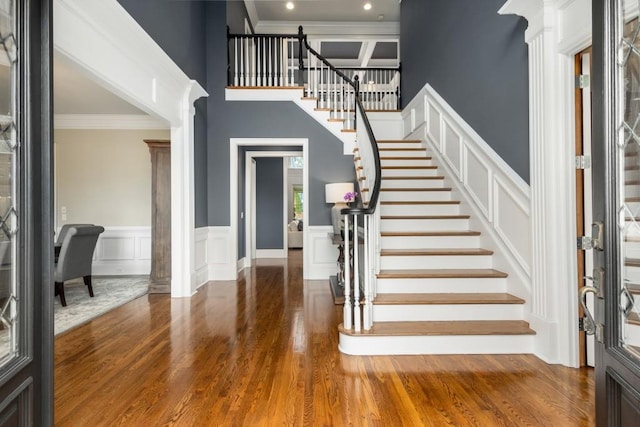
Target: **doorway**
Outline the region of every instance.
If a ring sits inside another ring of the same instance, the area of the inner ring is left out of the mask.
[[[290,250],[301,250],[304,246],[304,214],[305,198],[304,183],[305,167],[302,151],[247,151],[241,148],[244,153],[244,204],[242,198],[238,199],[239,222],[238,257],[240,261],[239,270],[253,265],[255,259],[264,258],[287,258]]]

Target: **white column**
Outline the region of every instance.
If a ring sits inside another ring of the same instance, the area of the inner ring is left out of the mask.
[[[571,113],[574,94],[572,83],[574,57],[561,53],[558,42],[563,37],[559,9],[559,2],[555,0],[508,0],[500,10],[500,14],[515,14],[527,18],[529,26],[525,33],[525,40],[529,47],[529,98],[531,217],[532,264],[531,312],[529,320],[532,327],[537,333],[535,351],[538,356],[549,362],[576,366],[578,358],[576,257],[575,236],[575,190],[574,141],[566,127],[573,128],[574,118]]]
[[[171,284],[171,297],[191,297],[196,291],[195,256],[194,195],[194,176],[193,172],[194,156],[194,132],[195,100],[208,95],[196,81],[191,81],[185,90],[180,114],[182,119],[180,125],[172,126],[171,133],[171,244],[172,255],[171,264],[172,269]]]

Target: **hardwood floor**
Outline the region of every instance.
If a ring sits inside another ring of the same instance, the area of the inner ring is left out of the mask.
[[[547,365],[533,356],[436,356],[356,357],[340,354],[337,348],[337,331],[342,308],[333,304],[328,282],[302,282],[301,251],[293,251],[286,266],[265,264],[250,270],[237,282],[217,282],[206,285],[191,299],[171,299],[165,295],[149,295],[134,301],[56,339],[55,396],[55,422],[57,426],[156,426],[165,425],[188,426],[344,426],[452,426],[585,426],[594,424],[594,376],[591,369],[573,369]]]

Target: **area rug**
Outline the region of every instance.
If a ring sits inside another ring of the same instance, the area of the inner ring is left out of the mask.
[[[58,297],[55,298],[54,307],[55,319],[54,330],[56,335],[80,325],[128,302],[147,294],[149,281],[149,276],[128,276],[126,277],[93,277],[92,284],[94,291],[94,298],[90,297],[82,279],[65,282],[65,295],[67,303],[67,307],[62,307]]]

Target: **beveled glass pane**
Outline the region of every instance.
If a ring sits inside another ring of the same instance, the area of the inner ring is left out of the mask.
[[[17,318],[20,296],[16,252],[19,224],[17,200],[18,171],[19,139],[16,123],[17,117],[16,111],[18,87],[18,45],[15,33],[15,0],[0,0],[0,363],[6,363],[19,353],[18,326]]]
[[[618,305],[620,319],[619,344],[636,356],[640,357],[640,290],[640,27],[637,17],[625,24],[618,54],[618,64],[621,68],[623,81],[622,90],[618,92],[623,98],[620,104],[623,110],[618,113],[620,123],[619,128],[617,174],[619,181],[618,213],[620,266],[620,281],[617,285]]]

